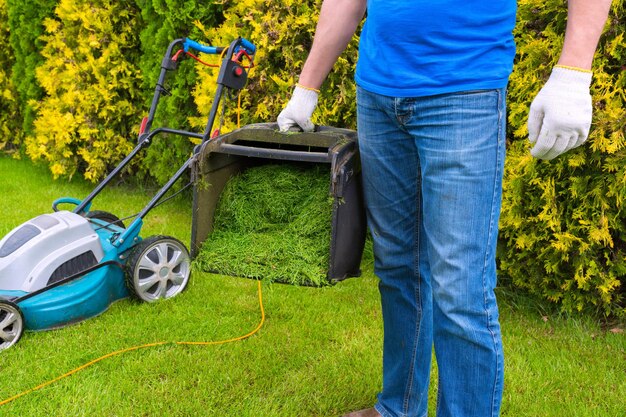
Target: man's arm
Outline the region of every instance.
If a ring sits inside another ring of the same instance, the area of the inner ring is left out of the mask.
[[[584,143],[588,136],[592,117],[592,102],[589,90],[592,74],[590,70],[596,48],[611,6],[611,0],[568,0],[568,19],[563,49],[560,58],[549,79],[531,104],[528,122],[529,139],[533,147],[530,153],[537,158],[549,160]]]
[[[591,69],[594,54],[604,26],[606,22],[611,5],[612,0],[568,0],[568,18],[563,48],[558,64],[559,65],[581,68],[587,70]]]
[[[300,84],[318,90],[335,63],[340,54],[344,51],[364,16],[366,7],[366,0],[325,0],[322,5],[312,47],[304,66],[299,79]]]
[[[312,131],[314,126],[310,119],[317,105],[319,89],[339,56],[345,49],[363,18],[366,8],[366,0],[324,0],[321,9],[312,47],[299,78],[299,82],[296,86],[290,101],[280,114],[277,120],[280,130],[284,131],[293,126],[298,126],[306,131]]]

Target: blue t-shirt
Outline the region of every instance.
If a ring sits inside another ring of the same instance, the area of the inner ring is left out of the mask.
[[[451,92],[505,87],[512,69],[515,47],[512,32],[515,24],[516,0],[367,0],[367,16],[360,39],[359,54],[355,78],[358,85],[369,91],[387,96],[410,97],[433,95]]]

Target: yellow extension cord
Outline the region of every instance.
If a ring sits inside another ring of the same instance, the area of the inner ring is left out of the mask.
[[[157,342],[130,347],[107,354],[78,367],[60,376],[4,400],[0,402],[0,406],[4,405],[26,395],[50,385],[60,380],[70,376],[95,364],[109,358],[126,353],[146,348],[167,345],[187,345],[204,346],[225,344],[245,339],[253,335],[259,331],[263,325],[265,320],[265,313],[263,305],[261,281],[257,281],[258,289],[258,294],[261,316],[261,320],[255,329],[245,335],[225,340],[218,341],[200,342]]]

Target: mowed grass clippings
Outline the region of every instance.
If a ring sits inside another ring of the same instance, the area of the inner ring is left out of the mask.
[[[195,263],[201,270],[216,272],[223,274],[300,285],[322,286],[328,284],[327,273],[329,268],[332,210],[332,198],[329,194],[330,174],[327,166],[295,164],[270,164],[248,169],[231,179],[221,194],[214,221],[214,231],[205,242]]]

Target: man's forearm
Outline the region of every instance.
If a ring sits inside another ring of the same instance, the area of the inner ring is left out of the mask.
[[[321,85],[332,68],[338,57],[347,46],[365,13],[366,5],[366,0],[325,0],[322,5],[313,44],[300,76],[299,83],[305,86],[318,89]]]
[[[594,54],[601,34],[607,19],[611,4],[611,0],[568,0],[568,19],[563,49],[558,64],[561,65],[581,68],[586,69],[590,69],[592,64]]]

